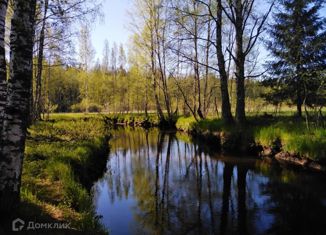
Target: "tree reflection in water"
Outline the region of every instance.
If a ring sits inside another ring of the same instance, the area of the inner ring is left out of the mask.
[[[320,177],[303,174],[279,168],[266,167],[262,162],[243,158],[227,157],[209,152],[207,146],[191,141],[188,136],[174,133],[164,133],[154,129],[147,131],[140,129],[116,129],[111,144],[111,151],[106,176],[94,185],[94,200],[98,213],[103,216],[102,221],[109,229],[111,234],[291,234],[295,232],[299,234],[325,234],[324,223],[323,219],[326,214],[326,188]]]

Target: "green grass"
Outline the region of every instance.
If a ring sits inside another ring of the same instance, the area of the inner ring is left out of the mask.
[[[187,132],[193,131],[195,129],[196,121],[194,117],[186,117],[180,116],[182,117],[179,117],[176,123],[176,127],[179,131],[180,130]]]
[[[22,216],[29,216],[30,212],[37,218],[46,215],[51,219],[70,222],[73,228],[85,232],[106,233],[97,216],[92,201],[92,196],[89,189],[93,181],[100,177],[104,171],[107,159],[108,151],[107,146],[108,146],[104,124],[99,118],[92,118],[85,120],[82,118],[67,118],[71,115],[64,116],[50,117],[55,120],[51,122],[40,122],[32,126],[29,130],[29,134],[26,145],[24,165],[23,170],[21,194],[22,198]],[[28,211],[24,211],[25,204],[32,208]]]
[[[272,147],[275,143],[280,142],[283,150],[315,160],[322,160],[326,159],[325,147],[326,131],[322,128],[314,128],[307,130],[304,121],[296,119],[293,116],[295,109],[286,109],[276,117],[270,118],[263,115],[257,116],[253,113],[248,113],[248,123],[245,128],[234,125],[228,126],[223,123],[221,119],[211,118],[197,122],[193,117],[179,117],[176,123],[177,129],[187,132],[195,132],[199,133],[212,132],[222,132],[228,134],[232,134],[235,138],[246,139],[252,139],[258,144]],[[82,136],[86,132],[92,133],[91,135],[95,136],[98,134],[90,129],[78,131],[75,125],[81,125],[84,118],[90,118],[95,121],[100,120],[102,115],[113,118],[122,123],[141,122],[147,119],[152,123],[157,124],[159,121],[156,114],[151,114],[147,117],[143,114],[137,114],[52,114],[50,118],[59,120],[54,126],[61,131],[68,130],[67,139],[75,138],[77,136]],[[64,122],[60,124],[60,120],[74,119],[76,123],[71,124]],[[57,133],[45,133],[49,136]]]
[[[255,141],[259,143],[264,146],[270,146],[276,141],[280,142],[283,150],[309,158],[313,160],[322,160],[326,158],[326,130],[323,128],[315,128],[310,130],[306,129],[304,122],[279,122],[266,127],[257,128],[255,135]]]
[[[160,121],[157,115],[153,113],[149,113],[147,116],[143,113],[130,113],[126,114],[112,113],[90,113],[86,114],[82,113],[52,113],[49,118],[50,120],[63,121],[72,121],[70,120],[79,121],[85,120],[102,121],[104,117],[105,118],[108,118],[117,123],[124,124],[132,124],[130,123],[138,124],[146,122],[152,126],[159,126],[160,122]],[[65,129],[72,129],[74,128],[68,127]]]
[[[315,160],[326,160],[326,130],[323,128],[315,128],[308,130],[305,125],[304,121],[296,119],[289,115],[270,119],[263,116],[259,117],[248,117],[248,124],[244,127],[240,127],[236,125],[229,126],[225,125],[220,119],[212,119],[200,120],[198,123],[193,117],[180,117],[176,124],[177,129],[188,132],[205,133],[221,132],[228,133],[235,137],[239,137],[238,133],[242,133],[240,139],[247,138],[248,140],[253,139],[258,144],[268,147],[273,147],[275,143],[280,142],[283,150],[286,151]]]
[[[176,125],[177,129],[182,131],[189,132],[208,132],[206,131],[213,132],[219,132],[223,131],[228,132],[232,132],[236,131],[236,130],[235,126],[231,125],[227,125],[220,119],[214,118],[210,118],[203,120],[199,120],[198,122],[192,117],[182,117],[182,116],[178,118]]]

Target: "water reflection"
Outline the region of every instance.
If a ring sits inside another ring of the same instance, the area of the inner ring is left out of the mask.
[[[114,132],[115,137],[111,142],[111,152],[108,164],[108,170],[103,179],[96,183],[94,187],[94,200],[98,213],[103,216],[102,221],[109,229],[111,234],[293,234],[325,234],[324,220],[326,213],[326,190],[323,177],[300,174],[281,168],[271,168],[258,161],[241,159],[222,156],[208,152],[206,147],[201,144],[191,142],[187,136],[179,134],[163,133],[155,129],[148,131],[140,129],[119,129]]]

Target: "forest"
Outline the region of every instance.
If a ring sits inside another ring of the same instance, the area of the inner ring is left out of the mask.
[[[126,14],[130,36],[127,44],[104,39],[101,53],[96,51],[92,40],[93,28],[107,16],[105,5],[113,8],[119,3],[107,0],[0,0],[0,208],[1,220],[0,232],[10,231],[13,219],[20,217],[30,221],[36,218],[47,223],[66,222],[71,226],[55,225],[68,230],[106,234],[113,227],[113,234],[119,234],[112,224],[108,224],[95,203],[101,193],[100,180],[107,179],[110,192],[118,194],[122,189],[112,189],[113,174],[107,165],[117,164],[112,158],[117,155],[124,160],[125,169],[131,164],[144,164],[139,151],[147,146],[148,169],[138,165],[137,171],[123,172],[133,183],[133,195],[141,211],[151,213],[162,212],[162,222],[146,220],[145,215],[136,215],[139,221],[147,221],[149,234],[183,233],[188,232],[163,220],[165,215],[169,216],[169,162],[176,150],[181,157],[179,143],[185,143],[185,152],[189,150],[195,156],[185,171],[191,175],[189,179],[201,186],[202,177],[198,178],[198,167],[202,166],[202,154],[227,154],[218,159],[225,165],[222,179],[212,176],[214,182],[223,181],[222,214],[227,213],[231,178],[237,171],[238,191],[239,222],[254,223],[254,219],[245,216],[246,200],[251,194],[246,188],[247,172],[261,172],[269,179],[279,179],[278,184],[298,184],[300,177],[296,171],[290,175],[286,169],[286,178],[271,166],[269,171],[264,170],[266,161],[301,169],[305,174],[321,179],[326,171],[326,132],[325,125],[326,87],[326,1],[309,0],[131,0]],[[195,224],[195,233],[202,232],[216,234],[215,225],[221,226],[221,234],[231,230],[218,224],[211,215],[211,228]],[[242,166],[244,160],[236,159],[230,166],[228,154],[237,155],[241,159],[254,156],[258,168]],[[142,204],[142,191],[148,188],[148,200],[157,200],[155,207],[152,201]],[[153,164],[157,181],[149,183],[144,174],[154,173]],[[199,221],[205,223],[203,209],[198,207]],[[120,154],[119,147],[109,145],[117,142],[116,138],[122,138],[118,145],[126,151]],[[239,233],[250,231],[242,223]],[[195,200],[201,200],[202,185]],[[166,163],[151,162],[149,156]],[[161,185],[163,189],[161,199],[159,193]],[[316,232],[321,232],[319,223]],[[128,140],[129,146],[122,140]]]

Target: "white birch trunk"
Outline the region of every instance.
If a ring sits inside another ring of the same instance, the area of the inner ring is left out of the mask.
[[[32,76],[33,37],[34,33],[34,20],[36,0],[15,0],[13,4],[14,15],[11,22],[12,24],[10,39],[10,45],[11,49],[10,56],[10,80],[8,81],[7,96],[4,118],[2,135],[3,145],[1,150],[0,163],[0,213],[11,211],[19,200],[22,168],[25,144],[27,126],[27,122],[29,114],[29,105]]]

